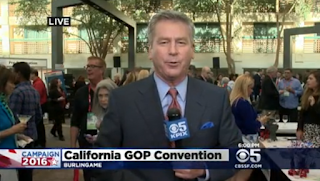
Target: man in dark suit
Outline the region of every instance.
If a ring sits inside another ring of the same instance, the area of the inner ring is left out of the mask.
[[[267,69],[267,74],[262,82],[262,90],[259,105],[260,105],[260,109],[263,110],[263,114],[269,114],[273,115],[279,108],[279,92],[277,88],[276,84],[274,80],[276,78],[277,74],[277,68],[272,66]]]
[[[260,94],[261,84],[261,79],[262,71],[260,68],[254,76],[253,75],[254,80],[254,84],[253,95],[253,100],[256,101]]]
[[[169,142],[165,135],[165,131],[163,125],[168,108],[174,106],[181,110],[181,115],[187,119],[190,134],[189,138],[174,142],[176,148],[200,148],[237,147],[237,144],[241,142],[241,134],[235,123],[231,110],[227,91],[219,88],[214,85],[187,76],[190,63],[194,56],[194,46],[193,42],[194,26],[191,20],[185,15],[181,13],[172,11],[163,11],[153,16],[150,22],[148,30],[149,40],[149,59],[152,60],[154,67],[154,74],[147,78],[117,89],[112,92],[109,99],[109,109],[101,125],[97,141],[97,145],[103,147],[148,148],[169,148]],[[133,170],[105,171],[97,180],[128,181],[170,181],[193,180],[223,181],[233,176],[236,172],[230,169],[220,170],[197,169],[163,170],[150,170],[137,169]],[[211,122],[213,126],[206,129],[202,128],[203,124]]]
[[[211,72],[212,73],[211,69],[207,66],[204,66],[201,71],[201,73],[199,77],[200,80],[210,83],[213,83],[213,81],[211,77],[210,76]]]

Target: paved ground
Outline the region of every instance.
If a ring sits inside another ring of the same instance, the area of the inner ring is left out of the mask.
[[[73,170],[61,170],[51,169],[53,170],[47,169],[49,170],[35,170],[34,172],[34,176],[33,181],[73,181]],[[64,123],[63,128],[63,132],[65,137],[65,141],[60,141],[56,138],[55,138],[50,134],[50,130],[53,124],[45,123],[47,138],[47,147],[53,148],[55,147],[59,148],[64,147],[69,147],[70,140],[69,127],[69,120],[67,120],[65,125]],[[80,180],[78,181],[83,181],[82,175],[80,175]]]

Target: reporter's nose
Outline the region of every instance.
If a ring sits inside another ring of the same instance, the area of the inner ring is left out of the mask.
[[[169,55],[174,56],[178,54],[177,44],[175,43],[171,43],[169,46]]]

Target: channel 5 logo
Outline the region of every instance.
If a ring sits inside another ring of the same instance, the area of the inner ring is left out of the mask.
[[[181,119],[173,121],[165,121],[165,129],[167,136],[168,137],[170,141],[174,141],[187,138],[190,137],[189,129],[188,127],[187,120],[184,118]]]
[[[251,163],[259,163],[261,160],[261,153],[260,155],[261,149],[248,149],[250,150],[245,149],[241,149],[236,152],[236,159],[241,163],[245,163],[249,161],[249,159]]]

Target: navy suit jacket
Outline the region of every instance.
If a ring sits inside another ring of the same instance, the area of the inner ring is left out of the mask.
[[[148,78],[135,82],[112,91],[109,100],[109,109],[102,122],[97,139],[97,145],[101,147],[106,147],[145,148],[168,148],[168,140],[165,135],[165,131],[163,125],[164,116],[156,84],[153,76],[149,76]],[[187,88],[185,112],[185,116],[187,120],[190,133],[190,137],[176,142],[176,148],[201,148],[236,147],[242,140],[241,133],[234,121],[227,91],[212,84],[189,77]],[[98,180],[127,181],[180,181],[180,178],[175,177],[174,171],[169,169],[163,170],[149,170],[136,169],[131,170],[105,171]],[[223,181],[231,177],[235,174],[235,170],[218,170],[209,170],[210,174],[210,181]],[[214,126],[207,129],[200,129],[206,122],[213,122]]]

